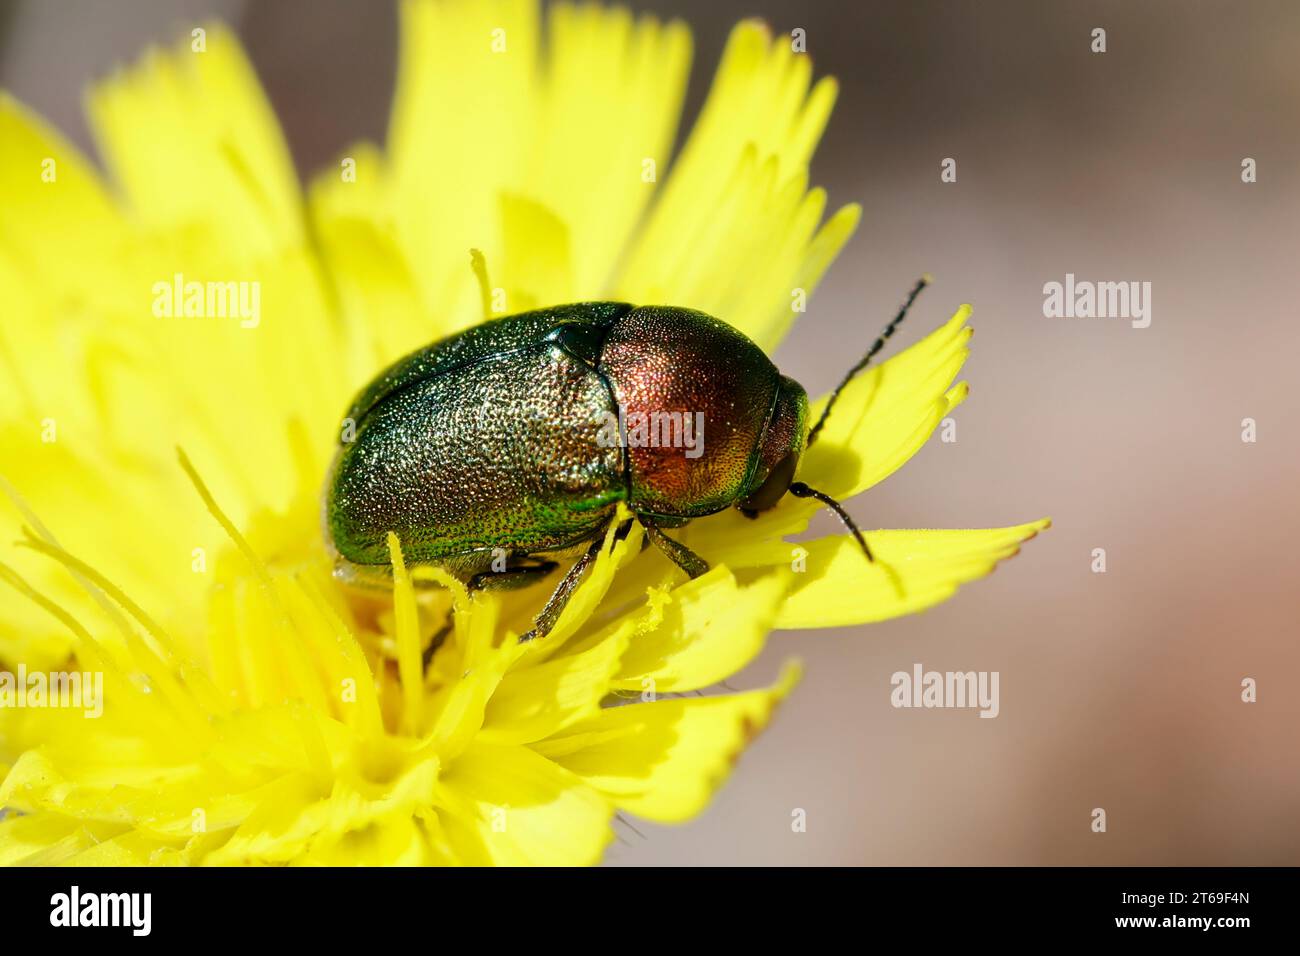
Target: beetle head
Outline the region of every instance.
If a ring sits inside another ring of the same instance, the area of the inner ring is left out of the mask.
[[[793,481],[800,459],[808,444],[808,404],[806,392],[797,382],[782,376],[779,382],[776,405],[760,446],[759,467],[750,483],[750,489],[737,503],[737,508],[749,518],[772,508],[788,493],[797,498],[813,498],[836,514],[857,541],[868,561],[875,560],[858,526],[834,498],[803,483]]]
[[[751,514],[771,509],[785,495],[793,481],[801,456],[805,449],[808,427],[808,400],[804,388],[789,377],[781,376],[773,411],[760,443],[757,466],[745,492],[736,505],[743,512]]]

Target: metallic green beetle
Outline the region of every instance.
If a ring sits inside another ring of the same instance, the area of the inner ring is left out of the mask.
[[[779,372],[759,347],[740,332],[710,315],[682,308],[591,301],[492,319],[412,353],[383,371],[353,400],[326,490],[324,523],[340,577],[360,582],[392,578],[386,534],[396,532],[408,563],[439,565],[474,588],[523,586],[547,576],[566,557],[578,556],[522,640],[547,634],[595,557],[620,502],[627,504],[651,541],[692,578],[707,572],[707,562],[661,531],[734,506],[750,516],[774,506],[785,493],[818,499],[836,511],[872,558],[861,534],[834,500],[793,480],[800,457],[818,433],[838,393],[884,344],[926,282],[923,278],[867,355],[850,371],[811,430],[805,389]]]

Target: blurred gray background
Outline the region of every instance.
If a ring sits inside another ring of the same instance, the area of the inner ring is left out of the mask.
[[[865,527],[1000,526],[1051,514],[1056,525],[995,574],[927,614],[860,629],[781,633],[737,684],[758,685],[794,654],[806,661],[806,678],[709,811],[686,828],[620,827],[610,864],[1300,864],[1300,659],[1297,584],[1300,335],[1293,279],[1300,245],[1300,5],[1289,2],[823,2],[635,0],[633,9],[685,17],[697,36],[687,120],[699,105],[731,23],[756,13],[783,32],[802,26],[818,72],[837,75],[843,92],[812,171],[835,205],[860,201],[863,224],[777,357],[784,371],[820,393],[843,373],[847,342],[869,343],[917,274],[931,270],[938,279],[895,342],[906,346],[969,300],[975,307],[970,400],[957,412],[957,442],[932,442],[905,468],[852,505]],[[86,82],[213,15],[233,24],[245,40],[303,172],[316,168],[360,136],[382,141],[394,72],[395,11],[383,2],[307,1],[0,2],[0,83],[88,146],[79,100]],[[968,710],[893,710],[889,675],[917,663],[934,670],[999,670],[1002,715],[989,721]],[[1070,272],[1082,279],[1151,281],[1154,321],[1144,330],[1117,319],[1043,318],[1043,285]],[[1258,680],[1259,702],[1240,702],[1241,679]],[[1107,809],[1108,833],[1090,832],[1092,808]],[[1092,28],[1107,29],[1107,53],[1090,53]],[[940,183],[943,158],[958,160],[958,182]],[[1258,183],[1241,183],[1242,158],[1258,161]],[[1092,548],[1106,548],[1108,573],[1091,573]],[[1258,442],[1241,442],[1242,418],[1257,419]],[[807,811],[807,832],[791,832],[792,809]]]

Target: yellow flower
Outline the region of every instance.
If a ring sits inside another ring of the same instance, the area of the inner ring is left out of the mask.
[[[875,621],[932,606],[1012,553],[1047,522],[984,531],[869,531],[875,565],[843,534],[794,546],[817,504],[789,498],[754,522],[730,513],[694,523],[683,537],[714,569],[690,583],[655,550],[609,533],[599,559],[549,637],[519,645],[543,593],[472,594],[432,568],[406,567],[393,537],[394,593],[350,592],[334,581],[319,529],[320,492],[340,413],[355,389],[395,356],[479,320],[484,308],[466,250],[484,249],[493,291],[511,310],[603,297],[695,307],[724,318],[770,350],[789,328],[791,289],[812,289],[858,223],[853,205],[824,218],[825,193],[807,187],[807,165],[836,97],[832,80],[811,81],[809,61],[750,21],[735,28],[702,115],[668,168],[692,48],[686,27],[595,7],[553,6],[543,37],[535,1],[403,3],[399,77],[386,149],[358,143],[301,196],[280,132],[237,41],[217,25],[170,53],[156,52],[91,92],[89,111],[112,187],[54,131],[0,95],[0,448],[0,504],[22,547],[6,549],[0,577],[14,591],[0,606],[0,660],[12,670],[102,674],[102,717],[66,706],[0,709],[0,863],[590,863],[600,859],[615,811],[669,823],[696,815],[798,677],[792,665],[770,689],[699,696],[752,661],[770,630]],[[859,493],[900,467],[967,392],[956,380],[969,339],[966,307],[921,342],[853,381],[799,476],[841,499]],[[244,308],[236,314],[186,316],[186,283],[221,283]],[[423,666],[430,640],[450,615],[455,630]]]

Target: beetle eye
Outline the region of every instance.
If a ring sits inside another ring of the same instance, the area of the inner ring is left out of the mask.
[[[798,455],[792,452],[785,457],[773,468],[760,486],[751,494],[738,504],[743,510],[757,512],[768,510],[776,505],[779,500],[785,495],[793,479],[798,462]]]

